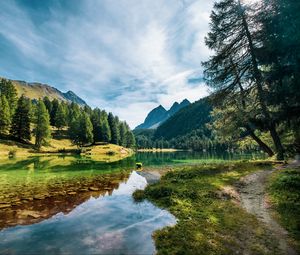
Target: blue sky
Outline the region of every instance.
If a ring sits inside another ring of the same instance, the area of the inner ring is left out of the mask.
[[[72,90],[93,107],[97,106],[112,112],[128,122],[132,128],[143,121],[147,113],[157,105],[161,104],[167,108],[175,101],[180,101],[185,98],[194,101],[206,95],[208,90],[201,79],[202,73],[201,62],[207,59],[210,53],[204,44],[204,38],[208,31],[209,16],[214,1],[210,0],[104,0],[1,0],[0,17],[0,76],[31,82],[35,81],[49,84],[63,91]]]

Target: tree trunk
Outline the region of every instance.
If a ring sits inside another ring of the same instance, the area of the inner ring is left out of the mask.
[[[248,126],[246,128],[249,133],[249,134],[253,140],[257,141],[256,142],[260,147],[263,151],[267,153],[269,157],[271,157],[275,154],[274,153],[270,147],[266,144],[257,136],[255,134],[252,129]]]
[[[274,144],[276,148],[277,155],[277,159],[281,160],[284,159],[284,150],[279,136],[276,130],[275,123],[272,121],[266,105],[265,102],[265,94],[263,88],[262,76],[259,70],[257,61],[253,44],[252,38],[245,15],[245,13],[239,0],[238,2],[239,4],[243,26],[245,30],[246,35],[248,42],[250,52],[253,71],[253,74],[256,84],[258,96],[261,108],[262,108],[262,112],[266,119],[267,124],[268,122],[269,131],[273,140]]]
[[[259,145],[261,149],[265,152],[271,157],[275,154],[274,153],[270,147],[262,141],[259,137],[255,135],[254,130],[252,129],[250,125],[246,124],[245,128],[246,128],[249,133],[249,134],[254,141]],[[247,110],[246,109],[245,92],[243,87],[241,83],[240,76],[235,65],[231,59],[231,64],[234,66],[234,70],[237,81],[237,83],[241,92],[241,98],[243,110]]]

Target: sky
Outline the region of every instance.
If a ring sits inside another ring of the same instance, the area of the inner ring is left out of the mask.
[[[168,109],[175,101],[179,102],[186,98],[193,102],[207,95],[209,91],[203,81],[201,62],[207,60],[210,53],[204,42],[205,37],[209,29],[209,18],[214,0],[75,0],[0,0],[0,76],[12,79],[45,83],[55,87],[64,92],[71,90],[87,102],[91,107],[98,107],[112,112],[123,120],[127,121],[132,128],[143,122],[148,112],[160,104]]]

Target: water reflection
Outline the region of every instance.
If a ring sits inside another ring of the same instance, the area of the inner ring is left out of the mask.
[[[132,172],[128,180],[120,183],[119,187],[114,189],[110,196],[105,196],[96,198],[92,197],[67,214],[60,213],[49,219],[36,224],[25,226],[19,226],[5,229],[0,232],[0,253],[3,254],[150,254],[154,252],[154,245],[151,236],[153,231],[164,226],[176,223],[174,217],[167,212],[156,207],[149,202],[135,203],[132,198],[132,192],[136,189],[143,189],[147,184],[146,179],[135,172]]]

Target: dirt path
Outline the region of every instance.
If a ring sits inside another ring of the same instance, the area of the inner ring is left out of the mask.
[[[241,203],[242,207],[246,209],[246,211],[257,216],[258,219],[265,223],[274,234],[277,239],[279,243],[279,247],[284,254],[292,255],[296,255],[297,253],[289,244],[287,240],[288,238],[288,232],[275,221],[271,216],[270,211],[266,198],[266,185],[268,178],[276,169],[271,170],[263,170],[249,175],[243,178],[238,189],[240,196]]]

